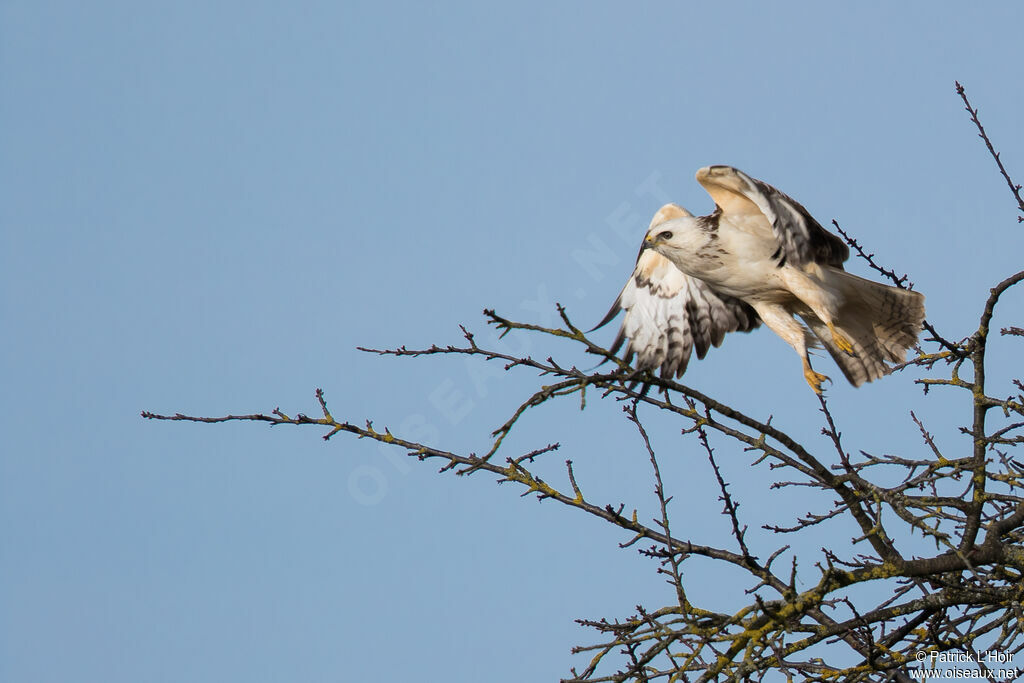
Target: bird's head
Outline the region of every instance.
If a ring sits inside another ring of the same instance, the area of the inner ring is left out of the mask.
[[[671,257],[671,251],[692,251],[694,238],[698,236],[700,231],[696,229],[698,225],[698,219],[685,209],[675,204],[666,204],[655,214],[651,222],[643,244],[644,248],[649,248]]]

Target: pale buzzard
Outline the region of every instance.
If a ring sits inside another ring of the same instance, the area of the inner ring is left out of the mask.
[[[599,328],[621,311],[626,311],[623,324],[612,349],[615,353],[626,343],[625,356],[628,362],[636,355],[638,369],[660,370],[663,377],[682,376],[695,346],[698,358],[703,358],[711,346],[719,346],[727,332],[752,330],[763,323],[795,349],[802,359],[804,378],[817,394],[827,377],[811,369],[806,349],[823,346],[855,387],[889,373],[887,362],[900,363],[920,332],[924,316],[923,294],[877,283],[845,272],[842,265],[850,253],[842,239],[824,229],[799,203],[770,186],[726,165],[701,168],[695,176],[718,206],[712,215],[697,217],[673,203],[662,207],[652,220],[632,275]]]

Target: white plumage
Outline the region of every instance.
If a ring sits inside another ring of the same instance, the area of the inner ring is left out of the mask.
[[[625,360],[637,359],[637,367],[671,377],[683,375],[694,348],[701,359],[711,346],[719,346],[727,332],[752,330],[763,323],[791,345],[801,357],[805,379],[818,394],[826,377],[810,369],[807,348],[823,345],[854,387],[888,373],[888,362],[901,362],[916,340],[924,318],[924,297],[919,293],[885,285],[845,273],[842,265],[850,253],[842,239],[824,229],[800,204],[774,188],[726,165],[701,168],[695,176],[716,203],[716,212],[699,218],[673,203],[660,208],[652,220],[633,274],[600,326],[611,320],[621,309],[626,315],[612,350],[616,353],[625,342]]]

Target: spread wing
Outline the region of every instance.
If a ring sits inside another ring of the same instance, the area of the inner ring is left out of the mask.
[[[737,227],[756,230],[762,223],[759,217],[763,217],[779,245],[780,262],[799,266],[809,262],[820,263],[840,268],[849,256],[849,249],[842,239],[822,227],[801,204],[773,187],[729,166],[711,166],[697,170],[696,177],[722,211],[722,218]]]
[[[649,248],[639,254],[634,272],[606,316],[597,327],[605,325],[621,311],[625,312],[623,323],[611,349],[614,354],[625,344],[624,360],[629,363],[636,355],[638,369],[661,372],[662,377],[670,378],[683,375],[694,347],[698,358],[704,358],[710,346],[719,347],[726,333],[734,331],[748,331],[760,326],[760,319],[749,305],[736,298],[714,292],[705,282],[686,275],[665,257]]]

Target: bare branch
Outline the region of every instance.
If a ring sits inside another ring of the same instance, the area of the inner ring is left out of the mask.
[[[628,617],[577,620],[595,634],[594,642],[572,650],[591,659],[573,672],[570,681],[668,681],[769,680],[772,675],[815,681],[909,681],[921,654],[992,649],[1006,654],[1024,651],[1024,464],[1010,449],[1024,444],[1024,382],[1007,379],[1020,393],[1002,398],[987,388],[986,361],[993,316],[1009,290],[1024,280],[1023,271],[1007,276],[990,290],[975,330],[956,342],[942,336],[926,321],[926,343],[938,344],[895,369],[914,366],[923,389],[952,387],[970,393],[970,412],[953,425],[908,411],[922,439],[904,452],[873,454],[856,448],[857,435],[839,429],[847,416],[820,396],[824,440],[814,446],[751,409],[726,403],[676,381],[634,369],[573,324],[565,307],[558,304],[559,328],[514,321],[485,309],[485,319],[503,336],[512,331],[556,339],[602,361],[603,371],[585,371],[551,356],[536,358],[482,346],[465,326],[458,345],[362,350],[390,357],[459,356],[541,376],[546,383],[531,390],[486,441],[481,455],[456,453],[394,434],[334,418],[322,390],[316,389],[314,417],[274,411],[211,417],[143,412],[145,419],[214,424],[232,421],[319,427],[325,440],[341,432],[401,448],[411,458],[438,462],[440,473],[477,474],[513,486],[523,496],[555,501],[615,527],[619,545],[653,559],[674,594],[659,608],[639,606]],[[495,457],[530,409],[567,399],[585,409],[588,388],[592,402],[617,401],[637,431],[651,469],[658,511],[648,523],[640,520],[641,505],[593,501],[582,491],[572,459],[554,471],[555,484],[541,477],[555,465],[546,455],[560,449],[558,441],[499,459]],[[687,505],[705,513],[720,501],[731,531],[717,534],[699,524],[686,525],[687,539],[680,538],[670,512],[678,505],[667,491],[662,466],[647,429],[656,420],[669,423],[683,444],[693,444],[707,455],[687,467],[708,467],[717,484],[708,491],[686,487]],[[727,457],[763,466],[763,499],[741,499],[724,474]],[[807,496],[806,511],[788,526],[774,522],[772,497],[792,489]],[[692,588],[688,563],[696,560],[724,570],[722,595]],[[899,287],[912,288],[907,275],[885,266],[833,221],[846,243],[874,270]],[[1023,214],[1021,187],[1013,183],[959,83],[956,89]],[[777,532],[792,542],[775,548],[763,563],[754,552]],[[978,674],[1005,681],[998,669],[976,661]],[[829,534],[828,548],[806,542],[813,530]],[[1018,319],[1000,331],[1003,336],[1024,336]],[[742,519],[759,520],[752,534]],[[946,443],[942,434],[967,435]]]
[[[957,81],[955,85],[956,92],[961,98],[972,120],[979,132],[979,136],[984,142],[990,154],[996,163],[1001,174],[1013,195],[1019,211],[1024,215],[1024,198],[1021,194],[1021,185],[1014,182],[1006,171],[999,154],[995,149],[984,128],[978,116],[978,109],[972,106],[966,94],[965,88]],[[1024,216],[1018,216],[1018,222],[1024,221]]]

